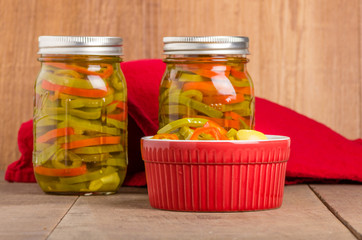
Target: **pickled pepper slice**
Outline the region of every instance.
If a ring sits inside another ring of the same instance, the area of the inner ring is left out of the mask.
[[[101,178],[101,177],[106,176],[117,171],[117,169],[113,167],[106,167],[90,172],[88,172],[82,175],[73,177],[63,178],[60,179],[60,182],[64,184],[73,184],[77,183],[86,182]]]
[[[185,105],[198,111],[208,116],[213,117],[219,118],[223,116],[223,113],[220,111],[211,107],[210,106],[200,102],[187,97],[181,96],[177,95],[179,94],[173,94],[175,95],[170,95],[169,98],[170,103],[179,103]]]
[[[250,127],[250,120],[245,118],[234,112],[225,112],[225,117],[230,117],[230,118],[235,120],[239,120],[242,125],[244,129],[249,129]]]
[[[180,77],[179,80],[181,82],[196,82],[205,81],[205,78],[199,75],[195,74],[191,74],[183,72]]]
[[[64,143],[61,147],[64,149],[72,149],[84,147],[100,145],[113,144],[119,144],[120,142],[120,137],[118,136],[107,136],[109,137],[104,136],[106,137],[101,137],[85,139],[81,140]]]
[[[101,116],[101,108],[90,108],[76,109],[72,109],[74,108],[67,109],[63,107],[47,107],[42,110],[47,114],[52,115],[66,114],[64,113],[68,112],[71,115],[81,118],[86,119],[99,119]]]
[[[111,145],[97,146],[85,147],[79,148],[72,150],[74,153],[79,154],[96,154],[113,152],[117,152],[124,151],[124,149],[122,145],[120,144],[116,144],[118,145]]]
[[[58,143],[54,143],[40,152],[35,152],[34,155],[35,159],[33,159],[36,165],[40,165],[45,163],[46,162],[56,153],[59,148],[60,147],[56,144]]]
[[[74,133],[74,129],[70,127],[65,127],[67,128],[59,128],[52,130],[41,136],[36,139],[36,142],[39,143],[43,143],[55,138],[69,135],[73,135]]]
[[[203,126],[204,128],[211,127],[216,128],[219,132],[220,133],[223,135],[225,135],[227,132],[224,128],[215,122],[211,120],[208,120]]]
[[[244,80],[244,78],[240,80],[237,79],[232,76],[229,76],[229,79],[233,86],[238,87],[250,87],[250,83],[248,79],[245,78]]]
[[[118,186],[119,185],[121,180],[118,173],[116,172],[109,175],[102,177],[99,179],[94,180],[90,182],[89,187],[88,187],[90,191],[102,191],[104,187],[105,188],[108,187],[114,188]]]
[[[245,79],[247,78],[246,73],[242,71],[235,68],[231,68],[230,71],[231,75],[239,79]]]
[[[108,111],[107,117],[110,118],[120,121],[125,121],[127,116],[127,107],[126,102],[122,101],[115,101],[110,104],[112,104],[112,108],[108,108],[107,106],[107,113]]]
[[[190,128],[186,126],[184,126],[180,128],[179,132],[183,137],[185,140],[189,140],[193,134],[194,132],[195,131]]]
[[[180,95],[184,97],[187,97],[197,101],[202,102],[203,98],[203,96],[202,92],[194,89],[190,89],[192,90],[187,90],[182,92]]]
[[[64,96],[64,94],[60,94],[59,98],[61,98],[61,104],[63,107],[78,108],[87,107],[91,108],[95,108],[102,107],[109,104],[113,101],[113,93],[112,95],[113,89],[109,88],[110,92],[108,95],[103,98],[82,98],[78,97],[74,99],[73,99],[68,95]]]
[[[105,126],[100,123],[100,121],[92,121],[75,117],[70,115],[53,115],[55,116],[50,116],[51,118],[62,121],[62,122],[58,123],[57,126],[59,128],[67,127],[71,127],[77,130],[93,131],[103,133],[114,135],[119,135],[120,133],[119,129]]]
[[[240,94],[236,94],[234,95],[220,95],[210,96],[206,96],[203,98],[203,102],[210,105],[213,104],[231,104],[238,103],[244,101],[244,95]]]
[[[213,127],[204,127],[200,128],[196,128],[194,132],[190,139],[191,140],[198,140],[201,134],[205,134],[210,135],[212,136],[214,140],[229,140],[226,137],[221,134],[217,128]]]
[[[34,169],[35,173],[46,176],[58,176],[56,177],[64,176],[62,177],[68,176],[66,177],[74,176],[78,176],[86,173],[87,172],[87,168],[85,164],[83,164],[83,165],[77,168],[66,168],[64,169],[50,168],[42,166],[35,166]]]
[[[203,118],[209,120],[211,120],[226,128],[232,128],[239,129],[240,125],[240,122],[238,120],[223,118],[213,118],[205,116],[199,115],[192,115],[187,117],[199,118]],[[186,117],[188,116],[183,116]]]
[[[102,78],[96,79],[92,79],[92,82],[85,79],[79,78],[61,76],[54,74],[48,73],[44,73],[41,77],[51,83],[58,85],[71,87],[85,89],[94,89],[94,84],[106,87],[106,83],[104,82]],[[94,82],[97,81],[96,83]]]
[[[158,130],[157,134],[168,133],[169,133],[175,130],[184,126],[193,127],[202,127],[207,121],[206,119],[200,118],[184,118],[177,120],[170,123],[166,125],[162,128]]]
[[[103,90],[104,89],[87,89],[77,88],[65,86],[54,84],[46,80],[43,80],[41,85],[43,89],[50,91],[58,91],[62,93],[73,95],[77,96],[84,97],[101,98],[106,96],[107,94],[107,89]]]
[[[162,114],[173,115],[186,115],[194,112],[194,110],[184,105],[180,105],[172,104],[173,105],[162,106],[160,110],[161,115]]]
[[[58,149],[56,153],[52,156],[51,161],[52,164],[54,168],[64,169],[65,168],[76,168],[81,166],[82,164],[81,158],[77,155],[76,154],[69,151],[65,151],[64,149]]]
[[[112,75],[113,71],[113,69],[112,65],[108,64],[100,64],[100,66],[104,68],[104,71],[102,72],[89,71],[87,68],[78,66],[76,65],[72,65],[63,63],[55,62],[48,62],[44,64],[50,66],[51,66],[62,69],[68,69],[76,71],[83,74],[90,75],[97,75],[103,78],[107,78]]]
[[[157,134],[152,137],[152,139],[168,139],[175,140],[179,140],[178,136],[175,134],[165,133],[161,133],[163,134]]]
[[[211,78],[222,75],[227,77],[229,76],[231,67],[227,65],[204,64],[203,64],[192,64],[188,65],[178,65],[184,68],[182,69],[196,74],[204,77]]]

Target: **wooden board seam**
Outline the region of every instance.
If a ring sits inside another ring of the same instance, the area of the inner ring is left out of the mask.
[[[62,221],[64,218],[73,207],[80,197],[81,196],[78,196],[67,210],[57,223],[52,230],[51,230],[46,238],[46,239],[50,239],[49,238],[52,234],[54,231]]]
[[[308,185],[311,190],[319,199],[334,216],[350,231],[358,240],[362,240],[362,234],[357,231],[352,225],[339,214],[337,210],[332,207],[317,191],[312,186],[308,184]]]

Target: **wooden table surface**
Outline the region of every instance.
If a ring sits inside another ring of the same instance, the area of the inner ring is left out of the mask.
[[[36,183],[9,183],[4,181],[4,172],[0,172],[0,239],[137,239],[329,239],[362,239],[362,185],[347,184],[335,185],[308,184],[294,185],[285,187],[283,204],[281,208],[273,210],[250,212],[212,213],[178,212],[153,209],[149,203],[146,189],[124,187],[116,194],[108,196],[60,196],[44,194]]]

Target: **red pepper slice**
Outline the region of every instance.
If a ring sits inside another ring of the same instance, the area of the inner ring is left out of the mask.
[[[78,176],[86,173],[87,172],[87,168],[85,164],[83,164],[83,165],[77,168],[67,168],[63,169],[49,168],[41,166],[35,166],[34,169],[35,173],[46,176],[61,177],[67,177]]]
[[[123,121],[126,119],[127,115],[127,106],[126,102],[120,101],[119,101],[117,105],[117,108],[121,109],[122,111],[121,113],[115,114],[108,114],[107,117],[111,118],[116,120]],[[114,102],[110,103],[112,104],[116,102],[115,100]]]
[[[231,128],[239,129],[240,128],[240,124],[239,120],[230,119],[220,118],[214,118],[201,115],[196,115],[186,116],[185,114],[184,118],[190,117],[195,118],[203,118],[214,121],[215,122],[221,126],[223,126],[228,129]]]
[[[120,137],[118,136],[109,136],[107,137],[100,137],[85,139],[73,141],[68,143],[64,143],[62,146],[62,148],[67,149],[72,149],[84,147],[100,145],[111,144],[119,144],[120,142]]]
[[[231,68],[231,75],[239,79],[245,79],[247,78],[246,73],[239,70],[234,69],[236,68]]]
[[[204,125],[203,127],[205,128],[212,127],[217,129],[221,135],[226,135],[227,131],[221,126],[217,123],[211,120],[208,120]]]
[[[239,95],[248,94],[252,93],[250,87],[234,87],[230,84],[224,83],[221,81],[215,80],[215,82],[211,81],[195,82],[188,82],[184,83],[183,88],[182,90],[185,91],[193,89],[201,91],[204,95],[210,96],[214,96],[221,95],[219,96],[232,95]]]
[[[52,129],[54,130],[49,131],[41,136],[39,136],[36,140],[36,142],[41,143],[43,143],[55,138],[69,135],[73,135],[74,133],[74,129],[70,127],[65,127],[67,128]]]
[[[244,101],[244,95],[242,94],[237,94],[235,95],[224,95],[208,96],[204,96],[202,101],[206,104],[210,105],[211,104],[231,104],[238,103]]]
[[[230,74],[230,69],[231,67],[227,65],[220,65],[202,64],[194,64],[190,65],[180,65],[188,71],[204,77],[211,78],[218,76],[224,76],[228,77]]]
[[[125,121],[127,114],[123,112],[122,113],[116,114],[110,114],[106,116],[109,118],[110,118],[120,121]]]
[[[64,64],[66,63],[53,62],[49,62],[44,64],[63,69],[68,69],[76,71],[83,74],[92,75],[97,75],[103,78],[107,78],[112,75],[113,71],[113,69],[112,65],[108,64],[100,64],[101,67],[106,67],[106,68],[103,72],[99,72],[89,71],[87,68],[74,65]]]
[[[53,92],[59,91],[59,92],[71,95],[85,97],[101,98],[106,96],[107,94],[107,90],[95,89],[87,89],[77,88],[65,86],[54,84],[46,80],[43,80],[41,85],[43,89],[50,91],[55,91]]]
[[[210,135],[216,140],[229,140],[221,134],[217,128],[213,127],[203,127],[201,128],[196,128],[194,132],[190,139],[191,140],[198,140],[198,138],[202,133]]]
[[[245,118],[238,114],[234,112],[229,111],[231,112],[225,112],[224,115],[225,117],[229,117],[234,120],[239,120],[243,121],[246,125],[250,126],[250,120]]]
[[[204,95],[217,95],[219,94],[219,90],[215,87],[213,82],[211,81],[205,81],[201,82],[186,82],[183,86],[183,91],[191,90],[193,89],[201,91]],[[228,89],[229,91],[234,90],[232,89]],[[224,89],[219,89],[222,91],[224,91]],[[232,93],[231,91],[230,93]],[[235,94],[235,91],[234,92]]]
[[[152,139],[166,139],[175,140],[179,140],[178,136],[176,134],[172,134],[165,133],[161,134],[157,134],[152,137]]]

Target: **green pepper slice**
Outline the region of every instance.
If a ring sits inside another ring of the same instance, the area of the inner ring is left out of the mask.
[[[234,140],[236,139],[237,130],[233,128],[231,128],[227,133],[226,135],[229,139]]]
[[[123,89],[123,85],[122,76],[118,74],[113,74],[113,75],[110,80],[111,84],[116,90],[121,91]]]
[[[170,103],[179,103],[185,105],[198,111],[208,116],[216,118],[221,118],[223,115],[223,113],[211,107],[210,106],[200,102],[184,96],[176,94],[172,95],[170,95],[169,98]]]
[[[107,160],[110,156],[110,154],[108,153],[104,153],[100,154],[87,154],[79,155],[82,161],[85,162],[102,162]]]
[[[83,183],[73,184],[72,185],[60,183],[57,181],[50,181],[52,182],[46,181],[38,181],[38,183],[42,189],[46,192],[50,191],[53,192],[73,192],[71,191],[77,192],[88,191],[87,183]]]
[[[49,116],[45,116],[41,118],[35,120],[35,125],[38,127],[49,126],[53,126],[57,124],[59,122],[55,120],[48,117]]]
[[[87,107],[92,108],[96,108],[105,106],[109,104],[113,101],[113,94],[110,94],[103,98],[95,98],[97,99],[91,98],[84,98],[80,97],[74,98],[65,98],[61,100],[61,104],[63,107],[78,108]]]
[[[64,86],[79,88],[86,89],[94,89],[94,84],[98,84],[96,85],[99,86],[105,87],[107,85],[106,84],[102,78],[100,77],[93,76],[91,80],[91,81],[79,78],[70,77],[58,76],[55,74],[47,73],[42,74],[42,78],[54,84]]]
[[[58,169],[72,168],[76,168],[81,166],[82,165],[82,161],[80,157],[74,153],[69,151],[65,151],[64,149],[58,149],[56,153],[51,157],[51,161],[53,166]],[[65,160],[65,159],[69,159],[70,160]]]
[[[249,101],[243,101],[243,102],[232,104],[228,104],[222,105],[220,109],[221,109],[222,112],[233,111],[238,111],[238,115],[239,114],[242,116],[249,116],[251,113],[251,111],[249,107],[250,103]]]
[[[250,85],[250,83],[248,79],[241,79],[239,80],[232,76],[229,76],[229,79],[233,86],[238,87],[249,87]]]
[[[63,184],[73,184],[77,183],[86,182],[101,178],[101,177],[106,176],[117,171],[117,169],[113,167],[109,166],[109,167],[99,169],[79,176],[63,178],[60,178],[60,182]]]
[[[183,72],[180,77],[179,80],[179,82],[196,82],[205,81],[205,78],[201,76],[196,74],[192,74]]]
[[[39,152],[35,152],[33,158],[33,162],[34,160],[35,165],[41,165],[48,161],[57,151],[60,147],[56,144],[58,143],[55,143],[50,146],[44,149],[43,151]]]
[[[107,118],[107,125],[113,127],[115,127],[119,129],[126,130],[127,126],[126,127],[126,122],[124,121],[120,121],[115,119],[109,118]]]
[[[188,115],[189,113],[190,108],[184,105],[165,105],[161,107],[160,114],[173,115]]]
[[[195,131],[186,126],[184,126],[180,128],[179,132],[185,140],[189,140],[193,134],[194,132]]]
[[[57,127],[59,128],[68,127],[72,127],[76,130],[78,129],[88,131],[92,131],[104,133],[112,135],[118,135],[120,134],[120,130],[116,128],[108,127],[103,125],[98,121],[91,121],[84,119],[79,118],[69,115],[54,115],[49,117],[62,121],[61,123],[58,123]]]
[[[203,96],[202,92],[198,90],[192,89],[190,90],[188,90],[181,93],[181,96],[190,98],[197,101],[202,102]]]
[[[120,167],[124,169],[128,168],[127,167],[127,165],[126,158],[123,156],[119,155],[113,158],[109,158],[106,162],[105,165],[110,166]]]
[[[44,110],[45,114],[52,115],[56,115],[68,113],[71,115],[85,119],[97,119],[101,117],[101,108],[94,108],[74,109],[66,109],[62,107],[45,107]]]
[[[114,95],[114,100],[117,101],[126,101],[126,96],[123,91],[119,92],[115,92]]]
[[[47,148],[51,146],[51,144],[47,143],[36,143],[35,145],[35,149],[33,149],[37,152],[40,152],[45,150]]]
[[[162,128],[158,130],[157,134],[168,133],[169,133],[175,130],[184,126],[193,127],[201,127],[209,120],[202,118],[183,118],[169,123]]]
[[[120,179],[119,174],[116,172],[109,175],[96,180],[91,181],[89,185],[89,190],[92,191],[107,191],[107,189],[113,189],[119,185],[121,180]]]
[[[107,145],[95,146],[78,148],[73,150],[72,151],[77,154],[97,154],[113,152],[123,152],[124,150],[122,145],[120,144],[115,144],[113,145]]]

